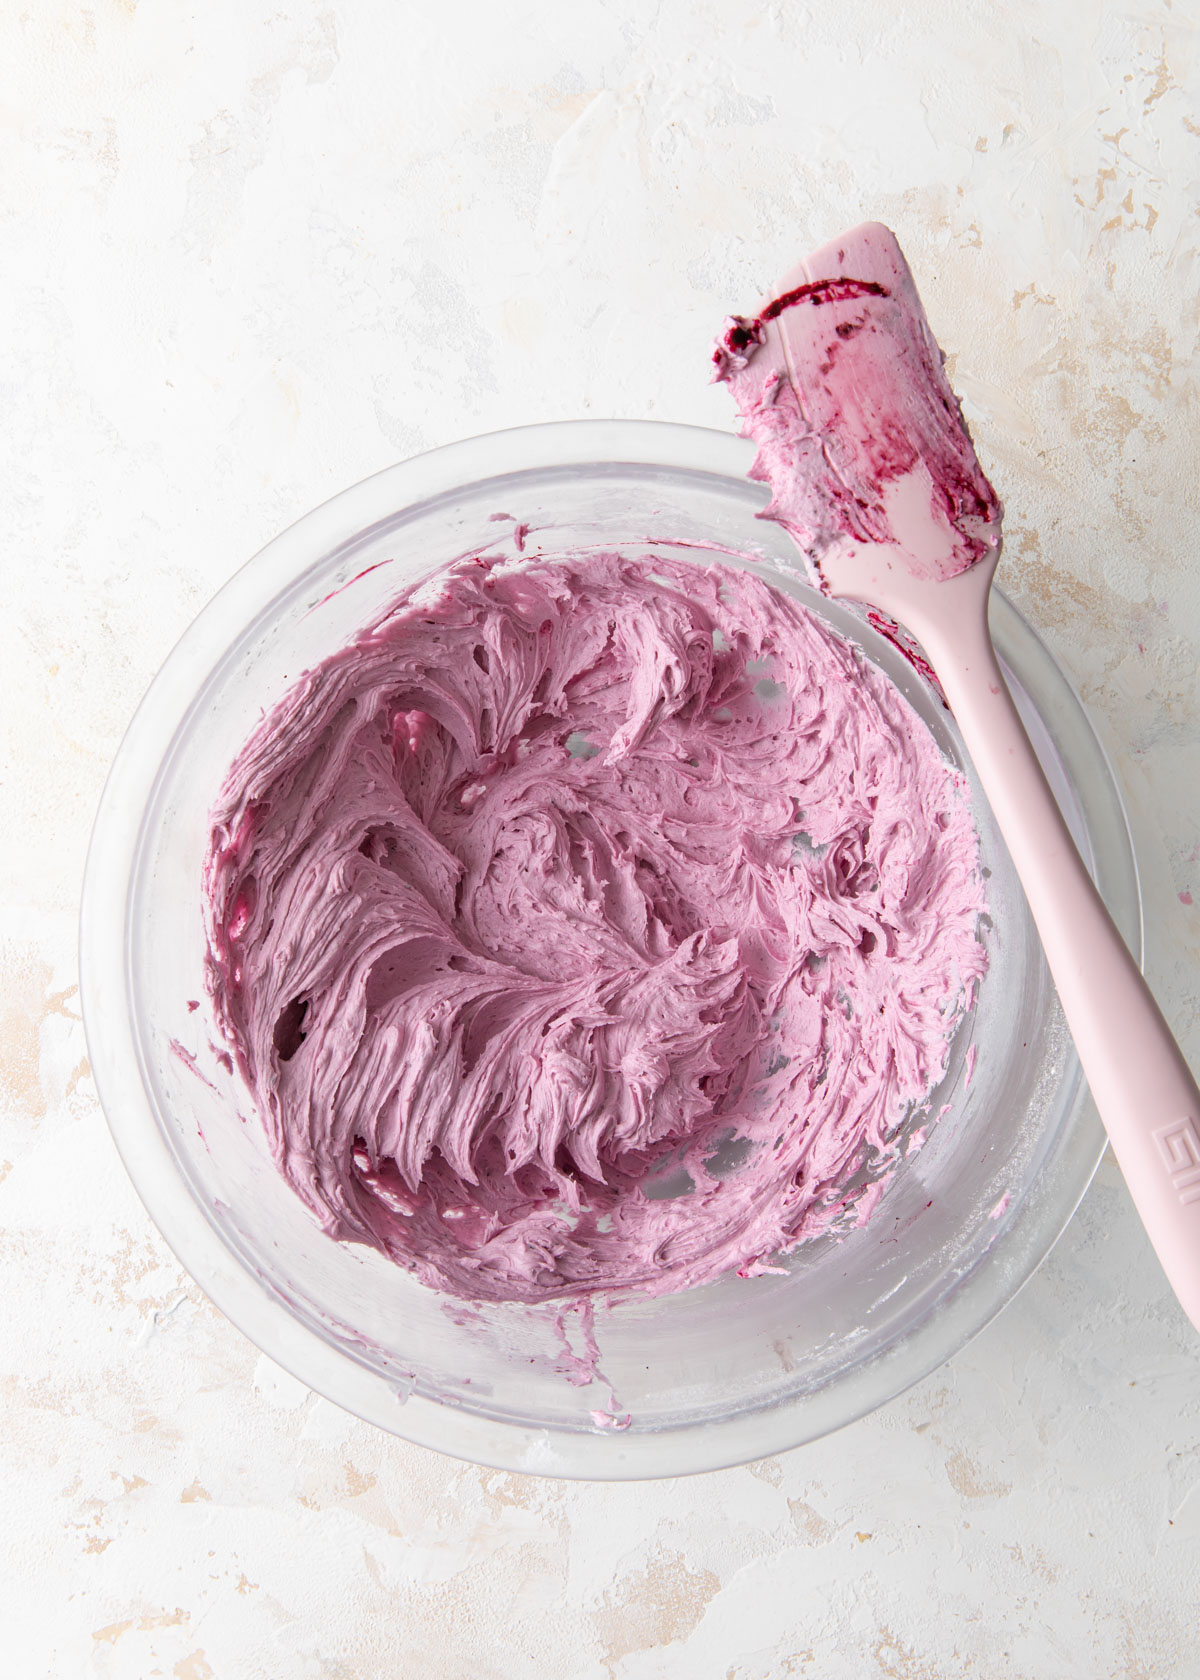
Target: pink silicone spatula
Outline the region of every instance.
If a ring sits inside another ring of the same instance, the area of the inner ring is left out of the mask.
[[[789,529],[828,595],[862,601],[905,626],[920,642],[956,718],[1026,893],[1086,1076],[1132,1195],[1172,1286],[1193,1324],[1200,1329],[1200,1092],[1141,974],[1087,873],[1012,702],[991,642],[986,605],[1000,550],[1001,505],[980,467],[903,255],[887,227],[866,223],[816,252],[787,278],[755,317],[729,319],[714,354],[718,377],[728,382],[758,453],[751,475],[768,483],[774,495],[766,513]]]

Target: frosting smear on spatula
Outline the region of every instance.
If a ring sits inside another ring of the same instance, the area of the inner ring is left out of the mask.
[[[822,555],[844,541],[903,545],[908,525],[928,526],[930,515],[945,533],[935,558],[915,561],[931,576],[949,577],[970,567],[999,546],[1002,506],[980,465],[903,254],[889,229],[869,222],[819,250],[789,275],[753,317],[730,317],[713,352],[717,378],[729,384],[747,434],[759,448],[751,476],[771,486],[772,500],[764,514],[785,525],[820,575]]]

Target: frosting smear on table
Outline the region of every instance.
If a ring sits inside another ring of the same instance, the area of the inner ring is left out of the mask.
[[[463,562],[403,599],[375,628],[304,676],[259,727],[233,765],[215,808],[206,877],[208,983],[221,1029],[254,1096],[279,1167],[331,1236],[372,1244],[438,1287],[481,1300],[684,1289],[735,1268],[752,1273],[830,1223],[866,1217],[903,1119],[941,1077],[956,1026],[984,969],[978,851],[965,785],[897,689],[795,599],[740,568],[605,553],[528,563]]]

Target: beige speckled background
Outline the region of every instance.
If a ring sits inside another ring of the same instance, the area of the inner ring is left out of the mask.
[[[205,1303],[150,1226],[110,1146],[89,1073],[75,990],[75,914],[88,828],[108,762],[146,681],[201,603],[268,536],[330,493],[413,450],[498,426],[580,414],[654,416],[730,426],[725,396],[705,386],[708,339],[723,312],[756,296],[804,247],[869,214],[898,228],[1009,514],[1005,582],[1078,682],[1129,791],[1145,868],[1152,978],[1194,1059],[1200,1058],[1200,777],[1197,331],[1200,318],[1200,15],[1193,3],[705,0],[282,0],[15,0],[0,11],[0,357],[7,467],[0,490],[2,794],[0,798],[0,1669],[14,1680],[410,1680],[785,1680],[1066,1680],[1196,1680],[1200,1666],[1200,1345],[1171,1299],[1110,1162],[1048,1264],[1007,1312],[945,1370],[840,1436],[777,1460],[676,1484],[570,1487],[468,1468],[372,1432],[275,1369]]]

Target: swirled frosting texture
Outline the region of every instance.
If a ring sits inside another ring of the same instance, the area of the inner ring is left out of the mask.
[[[305,675],[258,729],[233,766],[215,809],[206,880],[208,981],[221,1028],[254,1095],[278,1166],[332,1236],[373,1244],[436,1286],[473,1298],[533,1300],[580,1293],[683,1289],[736,1267],[751,1272],[836,1219],[862,1217],[873,1201],[865,1167],[885,1167],[898,1125],[943,1073],[951,1035],[983,969],[977,841],[964,785],[897,690],[794,599],[739,568],[603,555],[526,565],[462,564],[400,603],[376,629]]]

